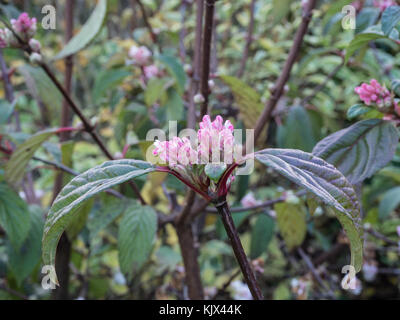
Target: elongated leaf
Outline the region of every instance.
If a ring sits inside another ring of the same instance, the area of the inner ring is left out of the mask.
[[[93,12],[87,21],[83,26],[79,32],[79,33],[74,36],[66,45],[54,58],[54,60],[61,59],[76,53],[81,50],[85,48],[96,36],[99,32],[105,20],[107,12],[107,0],[99,0],[97,5]]]
[[[40,132],[34,135],[17,147],[13,153],[10,159],[7,163],[5,167],[5,178],[7,182],[15,186],[17,186],[23,177],[25,172],[25,170],[29,161],[40,146],[50,137],[58,130],[53,129]]]
[[[351,120],[369,112],[373,110],[373,109],[369,107],[362,104],[357,104],[350,107],[347,112],[347,117],[350,121]]]
[[[275,212],[276,210],[277,223],[280,232],[284,240],[288,250],[292,250],[300,246],[303,242],[305,238],[307,229],[306,220],[306,214],[302,206],[289,203],[277,203],[274,207]]]
[[[244,124],[247,129],[254,129],[257,121],[263,109],[263,105],[261,102],[261,98],[259,94],[253,88],[249,87],[246,83],[239,79],[232,76],[222,75],[218,77],[228,86],[229,86],[234,96],[235,100],[240,112],[239,115]],[[266,130],[264,130],[259,140],[263,142],[266,140]]]
[[[24,279],[30,275],[40,261],[41,253],[41,239],[43,231],[43,213],[40,207],[34,206],[29,209],[31,223],[31,227],[27,238],[24,242],[20,249],[16,250],[12,246],[8,246],[9,265],[14,276],[17,281],[18,285],[20,285]]]
[[[399,139],[399,135],[397,130],[391,122],[377,119],[370,119],[368,120],[360,121],[349,127],[341,130],[327,137],[319,142],[313,150],[313,154],[324,159],[338,168],[353,185],[371,176],[386,165],[394,156]]]
[[[74,218],[79,209],[83,204],[87,200],[99,193],[122,183],[145,174],[155,171],[155,168],[149,163],[143,161],[126,159],[106,162],[85,172],[71,180],[61,191],[55,200],[48,214],[45,225],[42,243],[43,259],[45,264],[54,265],[56,247],[62,233]]]
[[[128,279],[131,279],[133,273],[142,267],[144,262],[146,261],[151,251],[155,238],[157,227],[157,215],[153,208],[137,204],[130,207],[125,213],[120,223],[118,237],[119,259],[121,271],[126,275]]]
[[[357,271],[361,270],[362,260],[362,242],[363,230],[360,224],[360,210],[358,200],[354,190],[350,183],[346,179],[335,167],[321,159],[309,153],[303,152],[299,150],[283,149],[265,149],[255,153],[255,158],[264,164],[270,167],[296,184],[314,194],[319,200],[335,209],[335,213],[345,230],[350,241],[351,251],[351,262]]]
[[[385,35],[389,35],[393,29],[400,21],[400,7],[398,6],[390,6],[385,9],[385,10],[382,15],[382,21],[381,19],[382,27],[382,31],[383,31]]]
[[[262,213],[257,219],[254,226],[252,230],[250,250],[250,256],[252,260],[258,257],[267,250],[269,244],[274,234],[274,229],[275,223],[273,219],[269,216]]]
[[[165,105],[167,118],[168,121],[178,121],[182,119],[183,119],[184,113],[183,115],[184,109],[184,104],[182,99],[178,92],[173,88],[168,89],[168,98]]]
[[[391,212],[397,208],[400,204],[400,187],[395,187],[386,192],[380,203],[379,208],[379,218],[383,220],[389,216]]]
[[[186,74],[179,60],[172,56],[168,55],[159,55],[157,58],[165,65],[171,75],[175,78],[177,92],[182,95],[184,91],[186,82]]]
[[[19,250],[19,249],[27,237],[29,232],[30,226],[30,219],[28,209],[24,201],[9,187],[4,183],[0,183],[0,225],[5,231],[11,243],[15,250]]]
[[[352,41],[351,41],[346,50],[345,60],[346,64],[347,62],[352,55],[359,49],[365,46],[371,41],[379,39],[384,39],[388,37],[384,35],[377,33],[371,33],[365,32],[367,33],[361,33],[356,35]]]
[[[113,88],[120,83],[123,79],[131,74],[128,70],[122,69],[112,69],[110,70],[106,70],[100,73],[96,78],[93,90],[93,98],[95,103],[99,103],[100,99],[104,96],[107,91]]]

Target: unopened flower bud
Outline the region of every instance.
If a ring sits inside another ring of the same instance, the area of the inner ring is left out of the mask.
[[[214,80],[209,80],[208,82],[208,86],[211,91],[215,86],[215,84]]]
[[[198,104],[203,103],[205,100],[204,96],[200,93],[196,94],[193,98],[193,101]]]
[[[138,65],[143,66],[147,64],[152,54],[151,53],[147,47],[143,46],[139,47],[135,46],[132,46],[129,51],[128,56],[134,61],[132,62]]]
[[[42,61],[42,57],[39,53],[33,52],[30,56],[29,58],[31,63],[33,63],[34,64]]]
[[[39,53],[41,48],[41,45],[39,41],[35,39],[33,39],[33,38],[29,40],[29,45],[33,52],[35,52]]]
[[[184,65],[184,69],[185,73],[189,76],[192,76],[193,74],[193,69],[191,65],[190,64],[186,64]]]

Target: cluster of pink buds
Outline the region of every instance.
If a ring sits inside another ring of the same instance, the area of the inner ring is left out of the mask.
[[[39,54],[41,47],[40,42],[33,38],[36,32],[37,28],[37,22],[36,18],[30,18],[28,14],[24,12],[16,19],[10,19],[12,31],[8,28],[0,29],[0,48],[12,47],[17,48],[21,47],[21,44],[18,38],[24,42],[28,43],[30,48],[34,54]]]
[[[396,1],[392,0],[374,0],[373,3],[374,7],[379,8],[382,13],[386,8],[391,6],[395,6],[397,5]]]
[[[364,83],[359,86],[355,88],[355,92],[359,95],[360,99],[368,106],[372,105],[376,105],[380,110],[386,113],[385,119],[391,119],[394,117],[390,114],[396,113],[400,118],[400,105],[395,100],[390,92],[386,87],[379,84],[377,80],[373,79],[369,83]]]
[[[132,46],[129,51],[128,55],[130,59],[128,62],[129,64],[133,64],[141,67],[145,80],[148,80],[152,78],[160,75],[160,71],[156,65],[151,63],[152,54],[148,48],[144,46],[136,47],[138,46]]]
[[[380,108],[384,107],[388,107],[392,104],[392,100],[391,95],[389,91],[385,86],[381,86],[375,79],[371,79],[370,84],[364,83],[359,86],[355,88],[355,92],[359,95],[361,100],[367,105],[375,104]]]
[[[233,170],[243,161],[242,152],[242,148],[240,144],[236,144],[233,135],[234,127],[228,119],[225,123],[220,115],[212,122],[209,116],[205,115],[198,131],[193,146],[189,139],[176,137],[169,141],[154,141],[154,147],[153,154],[161,160],[167,167],[161,167],[162,171],[167,171],[173,174],[206,198],[209,198],[208,191],[216,192],[220,195],[225,195],[234,179]]]

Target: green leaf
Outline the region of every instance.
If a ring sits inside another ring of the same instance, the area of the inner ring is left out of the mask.
[[[395,187],[386,192],[385,193],[379,205],[379,219],[383,220],[387,218],[391,213],[393,211],[400,205],[400,187]]]
[[[98,209],[94,209],[90,215],[88,221],[88,227],[90,234],[90,239],[94,239],[97,234],[103,229],[104,229],[119,216],[126,210],[127,206],[132,200],[127,201],[115,198],[112,198],[102,201],[101,205]]]
[[[315,195],[319,200],[326,204],[335,208],[335,213],[345,230],[350,241],[351,251],[351,262],[357,271],[361,270],[362,262],[362,242],[363,230],[361,226],[360,209],[356,194],[352,186],[340,172],[333,166],[321,159],[309,153],[303,152],[299,150],[283,149],[265,149],[255,153],[255,158],[264,164],[270,167],[291,181]]]
[[[154,242],[157,229],[157,215],[153,208],[137,204],[130,207],[125,213],[120,223],[118,236],[119,261],[121,270],[127,277],[130,280],[133,274],[141,268],[148,258]]]
[[[170,88],[168,91],[168,98],[165,105],[167,117],[167,121],[178,121],[183,119],[184,113],[184,106],[183,101],[181,97],[178,92],[174,88]]]
[[[308,113],[303,107],[299,106],[295,106],[290,108],[289,112],[284,125],[278,127],[278,143],[279,147],[284,148],[294,148],[299,149],[305,151],[311,151],[317,141],[317,140],[314,134],[313,125]]]
[[[306,220],[306,214],[303,207],[299,205],[288,203],[277,203],[274,207],[277,217],[277,224],[280,232],[289,251],[290,251],[300,246],[303,242],[305,238],[307,229]]]
[[[28,235],[30,227],[30,218],[26,204],[15,192],[4,183],[0,183],[0,224],[5,231],[11,243],[15,250],[19,250],[19,249],[24,242]]]
[[[18,286],[20,286],[23,280],[31,274],[39,262],[41,255],[41,239],[43,231],[43,213],[40,207],[36,206],[29,207],[30,215],[30,230],[27,238],[24,242],[20,249],[16,250],[12,246],[8,246],[8,255],[10,268],[17,282]]]
[[[13,100],[15,101],[11,104],[6,100],[2,99],[1,101],[0,99],[0,123],[1,125],[7,123],[7,122],[9,118],[12,114],[14,110],[15,105],[17,100]]]
[[[255,90],[239,79],[232,76],[222,75],[218,77],[228,86],[229,86],[234,96],[235,100],[240,112],[239,116],[247,129],[254,129],[257,121],[263,109],[263,105],[261,102],[261,98],[259,94]],[[266,137],[265,134],[266,130],[264,130],[263,134],[258,141],[265,141]]]
[[[145,161],[125,159],[106,162],[83,173],[71,180],[61,191],[55,200],[48,214],[45,225],[42,243],[42,247],[44,264],[50,265],[54,265],[57,244],[61,235],[75,217],[79,209],[86,201],[99,193],[122,183],[151,172],[155,172],[155,168],[150,164]]]
[[[374,110],[373,109],[369,107],[362,104],[357,104],[350,107],[347,112],[347,117],[350,121],[351,120],[369,112],[370,111]]]
[[[390,6],[385,9],[385,10],[382,15],[381,23],[382,25],[382,30],[387,37],[400,21],[400,7],[398,6]]]
[[[320,141],[313,150],[313,154],[324,159],[338,168],[353,185],[371,176],[386,165],[394,156],[399,139],[399,135],[397,130],[391,122],[378,119],[371,119],[358,122],[351,126],[334,133]]]
[[[122,82],[123,79],[132,73],[124,69],[112,69],[110,70],[105,70],[100,73],[96,78],[93,90],[93,97],[95,104],[99,103],[100,98],[104,96],[107,91],[113,88],[117,85]]]
[[[154,103],[161,99],[164,95],[166,95],[165,87],[168,80],[166,79],[155,78],[151,78],[147,84],[147,86],[144,93],[144,100],[145,102],[148,107],[152,107]]]
[[[348,63],[347,62],[352,55],[359,49],[365,46],[371,41],[379,39],[383,39],[388,38],[388,37],[382,34],[376,33],[371,33],[367,32],[369,33],[363,33],[357,34],[347,47],[346,52],[345,59],[345,63]]]
[[[274,229],[275,223],[273,219],[269,215],[265,214],[261,214],[256,220],[254,226],[252,230],[250,248],[250,258],[255,259],[267,250],[269,244],[274,234]]]
[[[87,219],[90,212],[92,208],[94,203],[94,199],[92,198],[85,202],[78,210],[74,218],[70,223],[66,229],[67,237],[71,240],[75,239],[79,234],[86,224]]]
[[[275,23],[280,22],[281,22],[282,19],[287,16],[287,15],[290,11],[290,5],[292,1],[290,0],[273,0],[273,3],[271,15],[272,16]]]
[[[186,74],[179,60],[172,56],[168,55],[160,55],[156,58],[159,60],[164,64],[171,75],[175,78],[176,84],[176,89],[178,90],[179,94],[183,94],[185,88],[186,80]]]
[[[5,178],[8,183],[14,185],[12,186],[17,186],[22,179],[25,173],[25,170],[30,160],[39,147],[51,136],[59,130],[57,129],[51,129],[49,130],[42,131],[32,136],[20,145],[15,149],[5,167]]]
[[[83,26],[79,32],[79,33],[75,35],[57,55],[53,58],[54,60],[61,59],[74,54],[83,49],[93,40],[100,31],[103,24],[105,20],[107,13],[107,0],[99,0],[97,5],[93,12],[87,21]]]

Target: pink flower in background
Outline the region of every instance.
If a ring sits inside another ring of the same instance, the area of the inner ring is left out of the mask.
[[[193,146],[188,138],[183,138],[175,137],[169,141],[154,141],[154,147],[153,154],[168,166],[158,168],[173,174],[209,200],[208,192],[210,186],[219,193],[226,194],[234,180],[233,170],[237,167],[238,162],[242,160],[241,145],[234,143],[233,128],[232,123],[228,120],[224,122],[221,116],[217,116],[213,122],[209,116],[205,115],[197,133],[197,140]]]
[[[144,74],[147,79],[150,79],[154,77],[158,76],[159,72],[159,71],[156,65],[148,65],[150,66],[145,66],[143,69]]]
[[[144,46],[139,47],[135,46],[132,46],[129,51],[128,56],[133,60],[133,64],[134,63],[141,66],[147,65],[152,54],[148,48]]]
[[[357,1],[353,1],[350,5],[352,6],[358,11],[362,8],[363,4],[363,1],[359,0],[355,0]]]
[[[34,40],[33,38],[29,40],[29,45],[32,50],[32,51],[36,52],[40,52],[41,48],[41,45],[39,41],[35,39]]]
[[[1,29],[0,30],[0,48],[6,48],[8,45],[6,34],[5,30]]]
[[[396,1],[392,0],[374,0],[373,3],[374,7],[378,8],[382,11],[384,11],[387,7],[391,6],[395,6],[397,5]]]
[[[36,31],[36,22],[37,22],[36,18],[30,18],[28,14],[26,12],[22,13],[21,13],[18,19],[12,19],[10,20],[13,30],[20,36],[25,40],[27,40],[33,37]]]
[[[261,204],[261,201],[257,200],[252,192],[250,192],[244,196],[241,200],[241,205],[246,208],[255,206]]]
[[[370,84],[364,82],[362,85],[355,88],[355,92],[359,95],[361,100],[367,105],[376,104],[380,107],[389,106],[391,105],[392,101],[390,92],[385,87],[380,85],[375,79],[371,79]]]

